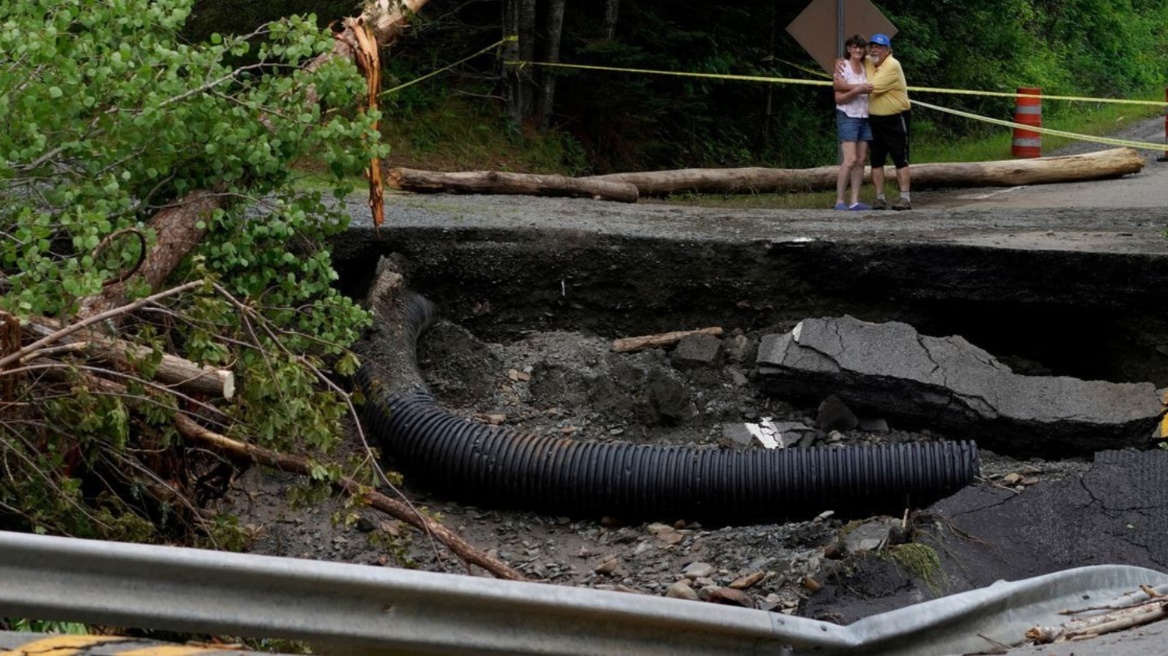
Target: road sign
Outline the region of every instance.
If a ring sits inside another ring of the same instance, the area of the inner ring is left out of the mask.
[[[858,33],[868,38],[875,33],[882,33],[892,37],[898,32],[892,24],[870,0],[814,0],[787,26],[787,30],[824,70],[829,73],[833,72],[835,60],[843,56],[843,42],[848,36]]]

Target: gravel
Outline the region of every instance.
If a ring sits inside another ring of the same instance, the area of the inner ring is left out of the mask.
[[[449,411],[469,419],[503,424],[529,433],[571,436],[575,439],[653,444],[721,445],[725,448],[761,448],[726,441],[727,428],[766,418],[806,429],[800,445],[906,442],[938,439],[929,432],[844,430],[817,430],[818,407],[797,407],[762,395],[753,387],[753,356],[760,334],[736,332],[716,339],[716,357],[695,362],[692,348],[673,347],[626,354],[613,353],[610,340],[574,332],[534,332],[512,343],[487,343],[455,324],[440,322],[420,341],[419,362],[431,389]],[[476,507],[445,500],[439,491],[423,490],[407,477],[401,492],[480,549],[493,553],[532,579],[548,583],[739,605],[791,614],[855,553],[880,548],[903,518],[874,518],[866,522],[843,522],[827,509],[813,521],[751,526],[705,526],[677,517],[666,523],[624,524],[616,517],[560,517]],[[363,509],[346,509],[338,499],[304,510],[285,501],[298,482],[286,475],[256,470],[245,475],[227,504],[256,535],[250,551],[256,553],[479,575],[486,573],[465,566],[434,542],[397,521]],[[1033,460],[1022,462],[984,452],[983,483],[1021,490],[1041,480],[1057,478],[1087,469],[1086,462]]]

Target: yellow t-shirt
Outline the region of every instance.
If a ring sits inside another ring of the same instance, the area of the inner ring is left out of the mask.
[[[869,60],[865,63],[868,80],[873,84],[873,90],[869,97],[869,115],[882,116],[892,115],[909,110],[911,106],[907,91],[907,83],[901,65],[893,56],[888,55],[878,68]]]

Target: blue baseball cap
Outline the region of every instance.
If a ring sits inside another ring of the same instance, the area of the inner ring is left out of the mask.
[[[868,43],[872,44],[879,45],[887,47],[891,47],[891,43],[890,38],[886,35],[882,33],[878,33],[871,36]]]

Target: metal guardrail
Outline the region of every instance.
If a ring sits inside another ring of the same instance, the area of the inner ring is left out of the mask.
[[[1015,643],[1029,625],[1056,622],[1058,610],[1081,603],[1084,594],[1103,600],[1144,586],[1168,585],[1168,574],[1140,568],[1117,566],[1083,568],[968,592],[869,618],[846,627],[764,611],[632,594],[378,567],[0,532],[0,616],[307,641],[321,654],[396,653],[505,654],[791,654],[813,649],[819,654],[874,652],[885,654],[927,654],[976,651],[990,645],[981,637]]]

